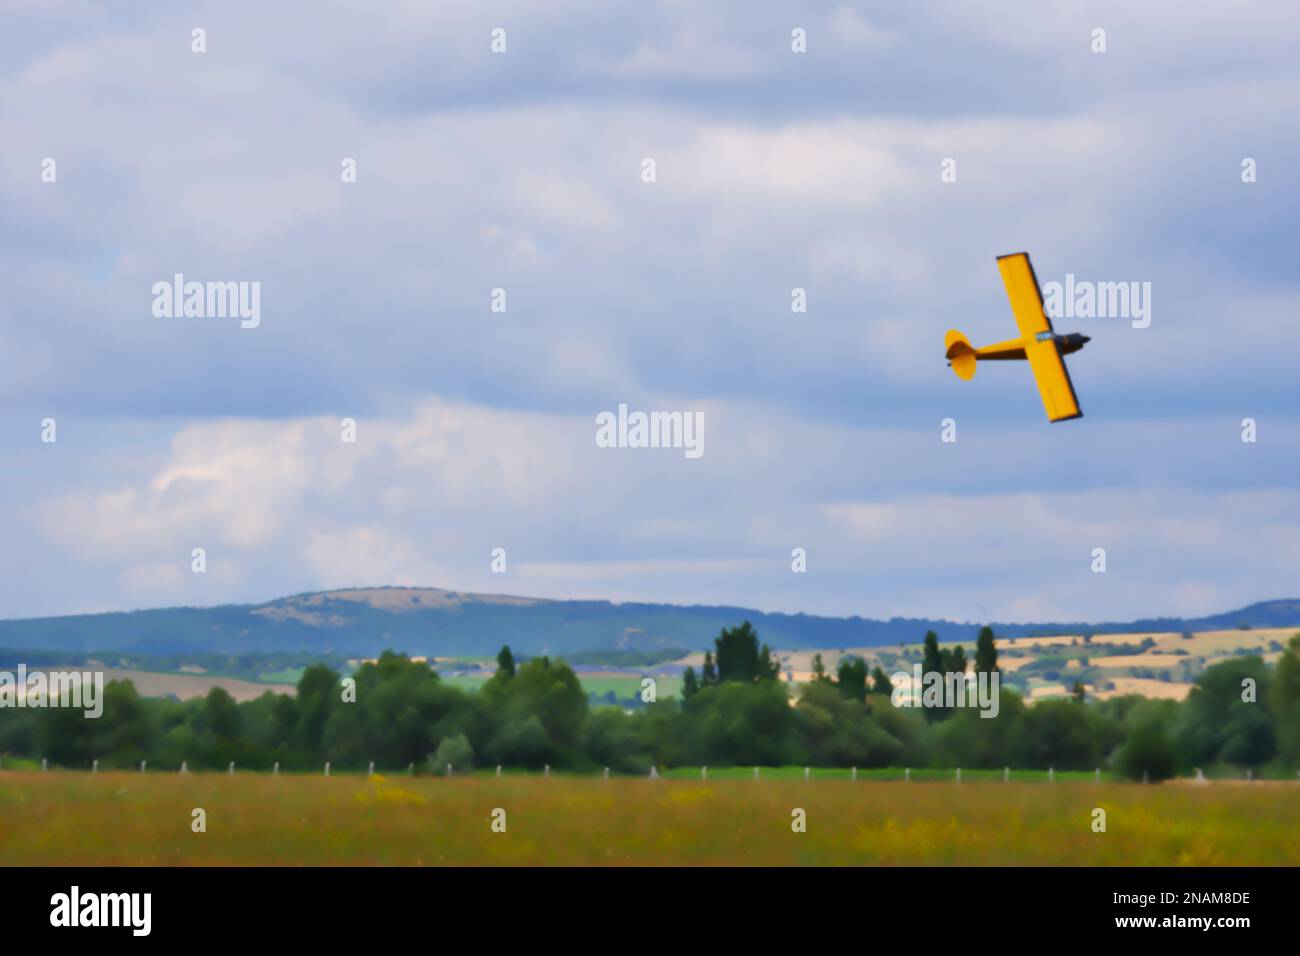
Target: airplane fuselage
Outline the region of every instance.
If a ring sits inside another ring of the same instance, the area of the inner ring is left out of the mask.
[[[976,358],[981,361],[1004,360],[1023,360],[1027,358],[1023,338],[1018,338],[973,350]],[[1091,338],[1080,333],[1059,334],[1045,332],[1035,336],[1039,340],[1049,339],[1054,341],[1060,354],[1065,355],[1079,351]]]

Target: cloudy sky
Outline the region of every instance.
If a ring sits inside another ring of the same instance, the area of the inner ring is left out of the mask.
[[[1184,2],[1040,3],[523,2],[97,3],[6,0],[0,32],[0,617],[246,601],[339,586],[406,584],[547,596],[738,604],[773,610],[1033,621],[1208,613],[1300,592],[1300,393],[1296,224],[1300,219],[1300,13],[1292,4],[1228,0],[1192,11]],[[1151,325],[1086,317],[1056,325],[1093,338],[1069,363],[1086,418],[1049,426],[1025,365],[982,365],[974,382],[958,382],[942,360],[943,333],[956,326],[980,345],[1016,334],[994,257],[1028,249],[1041,279],[1151,282]],[[596,415],[618,407],[704,413],[704,453],[595,446]],[[179,272],[189,280],[260,282],[261,325],[243,329],[236,318],[156,318],[151,287]],[[207,550],[207,573],[190,572],[194,547]],[[791,549],[806,549],[807,573],[791,572]],[[791,311],[793,288],[806,289],[807,312]],[[1256,419],[1257,442],[1242,442],[1242,419]],[[943,419],[956,420],[957,442],[941,442]],[[507,550],[506,574],[490,569],[496,547]],[[1106,574],[1093,573],[1093,549],[1106,549]],[[356,443],[340,440],[346,417],[357,421]],[[805,30],[807,53],[791,51],[794,29]]]

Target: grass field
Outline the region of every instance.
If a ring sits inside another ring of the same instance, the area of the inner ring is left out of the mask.
[[[1104,782],[1003,783],[805,781],[774,773],[763,779],[660,780],[518,775],[455,778],[267,775],[17,772],[0,774],[0,865],[951,865],[1295,865],[1300,863],[1300,786],[1291,783],[1145,786]],[[206,811],[206,833],[191,832],[194,808]],[[792,811],[806,811],[807,832],[792,833]],[[1107,811],[1107,832],[1093,832],[1094,808]],[[492,832],[492,813],[505,810],[506,833]]]
[[[623,700],[640,695],[642,676],[638,671],[625,673],[604,671],[588,671],[578,668],[577,673],[583,690],[600,698],[611,691],[617,699]],[[489,670],[481,673],[442,675],[442,680],[448,685],[467,691],[478,691],[493,674]],[[679,694],[682,681],[677,675],[655,674],[657,696],[664,698]]]

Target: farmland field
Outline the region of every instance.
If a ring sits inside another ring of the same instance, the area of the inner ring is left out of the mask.
[[[644,779],[522,775],[434,778],[297,775],[38,772],[0,772],[0,865],[1291,865],[1300,864],[1300,785],[1283,783],[1141,786],[1058,776],[1058,782],[944,782],[820,779],[773,771],[756,783],[734,771],[715,779]],[[806,811],[807,832],[791,832],[792,811]],[[1107,811],[1106,833],[1093,832],[1094,808]],[[194,809],[206,812],[206,833],[191,832]],[[505,810],[506,833],[492,832],[492,813]]]
[[[130,681],[141,696],[150,697],[173,696],[182,701],[206,696],[213,687],[221,687],[239,702],[253,700],[265,693],[291,694],[296,692],[293,683],[282,683],[253,681],[224,675],[111,668],[101,668],[105,681]],[[298,679],[292,673],[279,675],[266,675],[270,677]],[[43,668],[31,668],[33,672],[47,670]]]
[[[640,695],[643,674],[638,671],[589,671],[579,668],[577,674],[584,691],[599,698],[611,693],[620,701]],[[442,680],[448,685],[466,691],[479,691],[492,675],[491,670],[478,673],[442,675]],[[654,673],[653,669],[647,669],[647,675],[655,677],[657,696],[666,697],[680,694],[681,678],[675,675]]]

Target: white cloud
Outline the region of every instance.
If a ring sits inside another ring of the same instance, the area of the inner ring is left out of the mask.
[[[749,604],[775,610],[1013,618],[1041,613],[1074,619],[1215,611],[1285,591],[1300,553],[1300,493],[1279,487],[1231,493],[1161,484],[1057,487],[1079,462],[1113,454],[1106,446],[1044,458],[1029,432],[986,443],[976,433],[946,447],[932,434],[815,423],[764,405],[712,403],[705,408],[711,438],[704,458],[692,462],[672,450],[598,449],[592,417],[502,410],[433,399],[396,418],[362,418],[356,445],[341,443],[337,420],[225,421],[184,427],[169,444],[166,460],[124,482],[105,473],[84,490],[43,500],[44,533],[75,566],[92,569],[130,601],[208,603],[305,589],[391,583],[573,597]],[[1019,490],[944,492],[945,459],[995,483],[1003,472]],[[207,547],[210,575],[198,581],[187,573],[192,546]],[[488,557],[495,546],[507,549],[510,574],[491,574]],[[809,573],[791,574],[788,556],[794,546],[807,549]],[[1094,547],[1108,552],[1107,574],[1090,573]],[[1173,448],[1200,431],[1174,428],[1163,439]],[[835,468],[809,468],[809,462],[837,461]],[[93,587],[80,601],[103,601]]]
[[[429,582],[447,579],[448,571],[426,557],[421,548],[401,534],[379,525],[363,525],[311,532],[302,555],[323,589],[362,586],[428,586]]]

